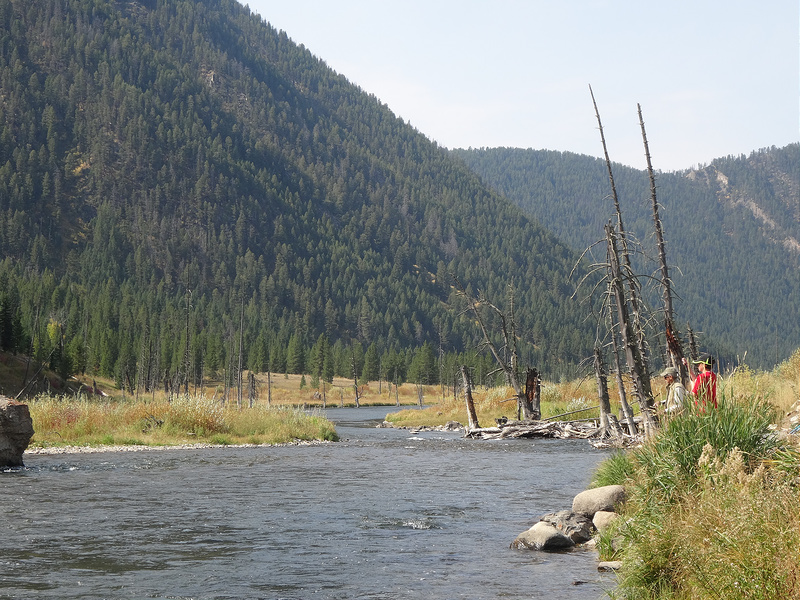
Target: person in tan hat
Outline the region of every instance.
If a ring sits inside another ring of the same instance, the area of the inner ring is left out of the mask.
[[[660,374],[664,378],[667,385],[668,394],[666,402],[665,412],[669,414],[678,412],[682,409],[686,394],[686,390],[681,381],[679,373],[677,369],[673,367],[668,367]]]

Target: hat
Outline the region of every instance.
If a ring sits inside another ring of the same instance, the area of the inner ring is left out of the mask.
[[[713,360],[711,355],[706,353],[702,353],[698,359],[692,361],[693,364],[699,364],[701,363],[711,367]]]
[[[673,367],[668,367],[661,373],[661,377],[672,376],[677,378],[679,374],[677,369]]]

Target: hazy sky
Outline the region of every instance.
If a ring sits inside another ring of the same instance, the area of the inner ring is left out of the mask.
[[[798,0],[677,0],[657,2],[642,0],[407,0],[402,2],[374,0],[249,0],[249,8],[367,92],[373,94],[422,133],[446,147],[515,147],[558,150],[602,156],[602,147],[589,91],[590,83],[599,107],[611,160],[644,169],[646,165],[636,107],[641,103],[654,167],[664,171],[684,169],[730,154],[737,155],[768,146],[782,146],[800,140],[800,9]]]

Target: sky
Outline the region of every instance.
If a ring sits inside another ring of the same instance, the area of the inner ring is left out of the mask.
[[[703,166],[716,158],[800,141],[800,2],[796,0],[677,0],[658,2],[642,0],[251,0],[240,0],[273,26],[301,44],[337,72],[387,105],[395,114],[446,148],[514,147],[566,151],[602,157],[603,149],[589,88],[594,91],[611,160],[640,169],[647,168],[636,104],[641,105],[653,167],[666,172]]]

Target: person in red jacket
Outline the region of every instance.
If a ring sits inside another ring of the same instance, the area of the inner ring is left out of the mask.
[[[691,383],[692,393],[695,397],[695,403],[704,407],[708,404],[710,404],[717,409],[716,385],[717,381],[717,375],[712,371],[713,359],[709,354],[702,354],[697,360],[693,360],[692,363],[697,371],[697,375],[691,378]],[[693,373],[693,368],[690,372],[690,378]]]

